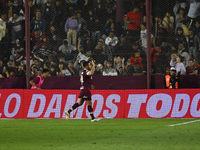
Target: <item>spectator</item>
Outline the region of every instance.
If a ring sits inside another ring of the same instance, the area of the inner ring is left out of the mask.
[[[200,20],[197,20],[195,23],[195,24],[193,28],[195,36],[196,35],[200,34]]]
[[[88,18],[88,13],[89,11],[92,7],[93,0],[84,0],[80,1],[81,0],[77,1],[79,2],[79,4],[82,16],[87,22],[88,20],[87,21]]]
[[[99,63],[103,64],[103,61],[108,59],[108,58],[112,59],[112,54],[111,50],[109,46],[105,44],[103,39],[99,39],[99,41],[93,52],[93,56],[94,60],[96,60],[97,63]]]
[[[80,57],[76,57],[76,59],[74,63],[74,66],[73,67],[78,71],[78,75],[80,75],[83,69],[82,65],[81,65],[85,60],[80,61],[81,58]]]
[[[36,65],[38,71],[40,68],[40,62],[38,61],[39,60],[34,58],[32,64],[35,65]]]
[[[90,36],[89,36],[87,31],[84,30],[80,33],[82,34],[81,39],[79,36],[78,41],[79,43],[80,41],[80,45],[87,49],[90,49],[91,47],[91,45]]]
[[[168,40],[163,39],[163,41],[161,45],[161,53],[157,61],[159,64],[161,70],[159,70],[161,74],[162,73],[165,74],[165,70],[164,69],[168,67],[171,59],[172,47],[172,45],[168,42],[166,41]]]
[[[56,10],[55,12],[55,7],[52,3],[52,0],[46,0],[48,1],[44,4],[42,4],[41,9],[42,14],[42,18],[44,18],[46,22],[46,26],[45,30],[46,34],[50,28],[50,27],[54,22],[55,18],[55,14]]]
[[[122,34],[120,38],[120,39],[116,46],[115,47],[115,54],[118,55],[119,55],[126,58],[127,60],[129,56],[130,56],[131,52],[131,46],[130,42],[126,39],[126,36],[125,38]]]
[[[110,61],[107,61],[106,69],[105,67],[103,70],[103,76],[117,76],[118,75],[117,71],[113,68],[112,67],[112,61],[108,60]]]
[[[20,9],[24,8],[23,7],[23,0],[13,0],[13,6],[15,6]]]
[[[142,48],[145,52],[146,54],[147,52],[147,36],[146,23],[142,23],[141,26],[140,36],[140,40],[138,41],[137,42],[137,43],[141,41],[141,44]],[[153,44],[153,36],[151,33],[151,40]]]
[[[56,26],[64,26],[63,21],[64,20],[66,19],[65,14],[66,16],[66,9],[62,4],[62,0],[56,0],[55,9],[55,15],[54,24],[56,24]]]
[[[116,27],[112,25],[112,30],[111,28],[111,24],[115,23],[114,22],[112,18],[108,18],[106,22],[103,27],[102,32],[103,36],[102,34],[102,38],[107,39],[105,38],[109,35],[110,31],[116,31],[115,28]]]
[[[156,47],[154,47],[151,49],[152,53],[152,65],[153,73],[161,73],[161,68],[162,68],[160,64],[161,63],[157,61],[159,57],[161,54],[162,50],[161,50],[159,45],[156,45]]]
[[[40,28],[36,28],[34,32],[30,33],[31,36],[34,37],[35,44],[34,47],[35,48],[40,45],[43,44],[44,46],[48,46],[49,43],[48,42],[46,38],[46,35],[45,34],[41,32]]]
[[[47,33],[47,38],[49,42],[50,40],[50,45],[51,45],[54,51],[58,51],[57,50],[61,43],[61,39],[58,32],[56,27],[52,25],[50,29],[50,33],[48,35]]]
[[[161,44],[165,38],[169,38],[169,34],[167,30],[168,27],[167,27],[164,25],[162,20],[160,19],[162,18],[156,17],[155,18],[155,34],[156,42],[157,44]]]
[[[34,0],[29,0],[30,16],[30,22],[35,16],[36,12],[38,8],[38,7],[35,3],[34,5]]]
[[[184,20],[182,25],[181,26],[183,29],[183,34],[186,38],[189,34],[189,28],[188,30],[189,25],[189,21],[188,20]]]
[[[59,72],[58,70],[57,76],[71,76],[71,75],[70,71],[66,68],[66,65],[65,67],[63,63],[59,63],[58,68],[59,66]]]
[[[196,55],[197,51],[196,53],[197,47],[197,46],[195,42],[195,38],[197,38],[197,36],[194,36],[194,30],[193,29],[189,29],[189,34],[186,38],[188,45],[188,47],[190,59],[194,58],[192,57],[196,58],[196,56],[197,54]]]
[[[199,16],[200,12],[199,7],[200,9],[200,4],[199,0],[190,0],[189,3],[190,1],[190,5],[189,9],[188,14],[187,13],[188,18],[193,19],[195,19]]]
[[[102,72],[102,68],[101,70],[102,65],[100,64],[99,63],[96,67],[95,71],[93,75],[94,76],[102,76],[103,75]]]
[[[83,23],[80,29],[79,33],[79,37],[83,38],[85,33],[87,32],[87,35],[90,36],[91,36],[90,32],[87,27],[87,24],[85,23]]]
[[[20,39],[21,40],[23,36],[22,23],[23,20],[25,20],[25,17],[21,16],[18,16],[18,13],[15,13],[14,11],[13,15],[14,16],[10,18],[9,21],[8,21],[12,29],[12,43],[14,44],[16,40],[16,39]]]
[[[169,42],[168,43],[166,39],[164,39],[161,45],[161,57],[162,57],[164,61],[169,61],[171,57],[172,50],[172,46]]]
[[[140,46],[136,43],[133,43],[132,46],[131,52],[128,57],[129,58],[135,54],[135,53],[140,52],[140,55],[143,60],[146,60],[146,54],[141,47],[138,47]]]
[[[172,44],[173,48],[172,46],[172,51],[177,53],[178,51],[178,47],[179,43],[187,44],[187,42],[185,36],[183,34],[183,29],[180,27],[179,26],[177,30],[179,31],[177,33],[172,40]]]
[[[139,8],[138,6],[134,6],[134,7],[133,11],[128,12],[128,13],[124,19],[124,21],[127,25],[128,23],[128,31],[130,36],[134,37],[134,41],[137,41],[139,39],[140,31],[140,25],[142,21],[142,15],[140,11],[139,13]]]
[[[7,15],[4,13],[1,14],[0,23],[0,55],[1,53],[0,59],[2,59],[2,58],[7,56],[9,54],[8,51],[9,46],[8,39],[8,34],[7,19]]]
[[[180,75],[185,75],[186,72],[184,64],[182,63],[183,61],[183,57],[181,56],[177,56],[176,54],[172,54],[171,57],[170,65],[171,67],[175,67],[176,71],[176,73],[180,73]]]
[[[105,7],[105,15],[108,16],[108,17],[113,19],[114,20],[115,20],[116,10],[116,1],[112,0],[106,0]]]
[[[52,47],[48,46],[45,46],[42,44],[40,45],[36,48],[32,50],[32,52],[34,56],[34,58],[38,59],[40,62],[47,62],[45,61],[50,62],[51,62],[50,59],[51,59],[52,51],[53,51]]]
[[[115,71],[116,69],[119,73],[120,66],[121,67],[123,72],[125,71],[125,68],[124,64],[125,58],[121,58],[119,55],[118,57],[114,57],[114,65]]]
[[[121,76],[127,75],[127,74],[121,66],[118,71],[118,75]]]
[[[71,44],[76,47],[77,33],[79,31],[77,19],[74,18],[76,18],[76,14],[74,12],[71,16],[71,18],[68,18],[65,24],[65,31],[67,34],[67,38],[69,42],[69,44]]]
[[[133,66],[136,64],[134,63],[138,63],[141,68],[144,68],[142,62],[142,58],[140,57],[140,53],[141,52],[137,51],[134,53],[134,57],[131,57],[130,61],[128,62],[131,62],[132,66]]]
[[[13,47],[11,53],[13,55],[10,56],[10,60],[15,61],[20,61],[22,58],[22,56],[25,52],[24,48],[21,44],[19,39],[17,39],[16,42],[15,46]]]
[[[37,9],[36,13],[34,14],[36,14],[34,19],[33,17],[30,23],[31,28],[31,32],[34,32],[36,28],[37,30],[38,28],[42,31],[40,32],[45,32],[46,22],[41,16],[41,10],[39,9]]]
[[[132,75],[144,75],[143,70],[143,68],[137,63],[135,63],[134,66],[130,66],[129,70],[130,69],[128,72]]]
[[[68,61],[67,66],[68,64],[67,68],[71,74],[73,76],[79,75],[78,74],[78,73],[76,69],[74,67],[73,61]]]
[[[95,13],[99,19],[99,20],[102,25],[105,21],[105,17],[102,16],[105,16],[105,10],[104,12],[105,5],[103,0],[94,0],[93,2],[93,6]]]
[[[187,6],[187,2],[183,1],[176,1],[175,5],[173,9],[174,14],[177,15],[182,9],[185,10]]]
[[[175,33],[177,33],[177,28],[181,26],[183,22],[186,18],[186,16],[185,9],[181,8],[182,9],[177,10],[176,14],[175,12],[176,18],[176,24]]]
[[[116,33],[117,38],[119,35],[120,37],[120,32],[118,28],[117,27],[117,26],[114,22],[110,21],[113,22],[108,25],[110,26],[106,26],[107,24],[105,26],[105,28],[103,29],[105,33],[104,33],[103,37],[106,37],[104,38],[108,37],[110,32],[112,32]]]
[[[18,70],[15,75],[15,77],[26,77],[26,73],[25,75],[26,71],[24,70],[24,66],[22,65],[21,64],[18,68]]]
[[[190,58],[188,54],[185,50],[185,47],[183,43],[180,43],[178,47],[178,55],[182,56],[183,57],[183,61],[182,61],[185,67],[189,66],[188,65],[188,61]]]
[[[2,76],[6,78],[8,78],[10,75],[8,71],[7,66],[4,66],[2,72]]]
[[[10,73],[10,72],[15,70],[15,64],[12,60],[8,60],[7,65],[7,69],[9,73]]]
[[[163,24],[167,30],[169,34],[173,34],[172,33],[174,29],[174,17],[172,16],[172,12],[168,11],[167,11],[162,23],[163,23]]]
[[[198,71],[197,66],[196,68],[194,61],[193,63],[193,59],[190,59],[188,62],[188,67],[186,67],[186,74],[189,75],[197,75],[198,73]]]
[[[49,73],[51,77],[55,77],[56,75],[56,68],[53,64],[52,66],[51,64]]]
[[[106,68],[107,68],[107,64],[108,60],[104,60],[103,64],[103,68],[101,69]]]
[[[115,46],[117,45],[118,41],[118,37],[116,37],[115,33],[111,31],[109,34],[109,37],[106,38],[105,43],[107,45],[111,48],[112,53],[115,53]]]
[[[34,64],[32,64],[31,67],[31,74],[30,72],[31,77],[36,77],[38,74],[37,70],[37,66]]]
[[[59,52],[59,56],[62,55],[64,56],[66,60],[72,60],[74,55],[73,54],[75,53],[76,49],[76,47],[75,47],[69,43],[67,39],[66,38],[63,42],[63,44],[58,48]]]
[[[94,23],[92,27],[93,28],[90,28],[92,39],[93,46],[94,45],[96,45],[97,44],[99,39],[100,39],[102,34],[101,35],[102,25],[100,23],[98,18],[96,18],[94,19]]]
[[[78,24],[79,29],[81,29],[83,24],[86,24],[88,22],[84,21],[86,20],[81,17],[81,13],[79,12],[77,12],[76,16]]]
[[[13,17],[13,15],[14,13],[18,15],[19,15],[19,9],[15,6],[13,6],[13,0],[8,0],[8,1],[7,5],[3,11],[4,14],[5,12],[6,16],[7,14],[8,20],[12,17]]]

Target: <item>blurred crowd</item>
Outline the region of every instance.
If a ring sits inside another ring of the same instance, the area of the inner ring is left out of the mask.
[[[29,0],[30,14],[30,51],[30,64],[31,76],[34,77],[41,73],[42,69],[49,69],[51,77],[58,76],[58,77],[71,76],[78,76],[82,69],[82,62],[90,60],[94,60],[96,67],[94,75],[99,76],[143,75],[146,75],[146,66],[147,41],[146,6],[145,1],[123,1],[124,8],[123,9],[124,15],[121,22],[116,22],[117,0]],[[200,64],[199,66],[200,42],[200,0],[152,0],[151,29],[152,74],[169,74],[169,69],[172,65],[176,68],[176,72],[185,75],[199,74]],[[1,12],[0,27],[0,78],[13,77],[26,77],[25,22],[25,15],[24,0],[5,0],[0,3]]]

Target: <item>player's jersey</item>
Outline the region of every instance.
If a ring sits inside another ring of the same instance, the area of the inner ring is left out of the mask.
[[[81,85],[80,89],[89,89],[87,88],[91,89],[92,81],[92,76],[90,76],[88,75],[89,71],[84,69],[81,73],[81,75],[80,79]]]

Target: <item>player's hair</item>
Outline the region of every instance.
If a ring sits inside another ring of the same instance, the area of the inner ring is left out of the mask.
[[[46,73],[50,71],[47,69],[43,69],[42,73]]]
[[[83,61],[83,66],[84,68],[89,65],[87,64],[90,62],[86,61],[84,63]]]

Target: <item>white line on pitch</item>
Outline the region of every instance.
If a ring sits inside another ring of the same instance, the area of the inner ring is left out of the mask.
[[[200,120],[193,120],[195,121],[190,121],[177,124],[167,125],[168,126],[176,126],[181,125],[188,124],[200,121]]]

